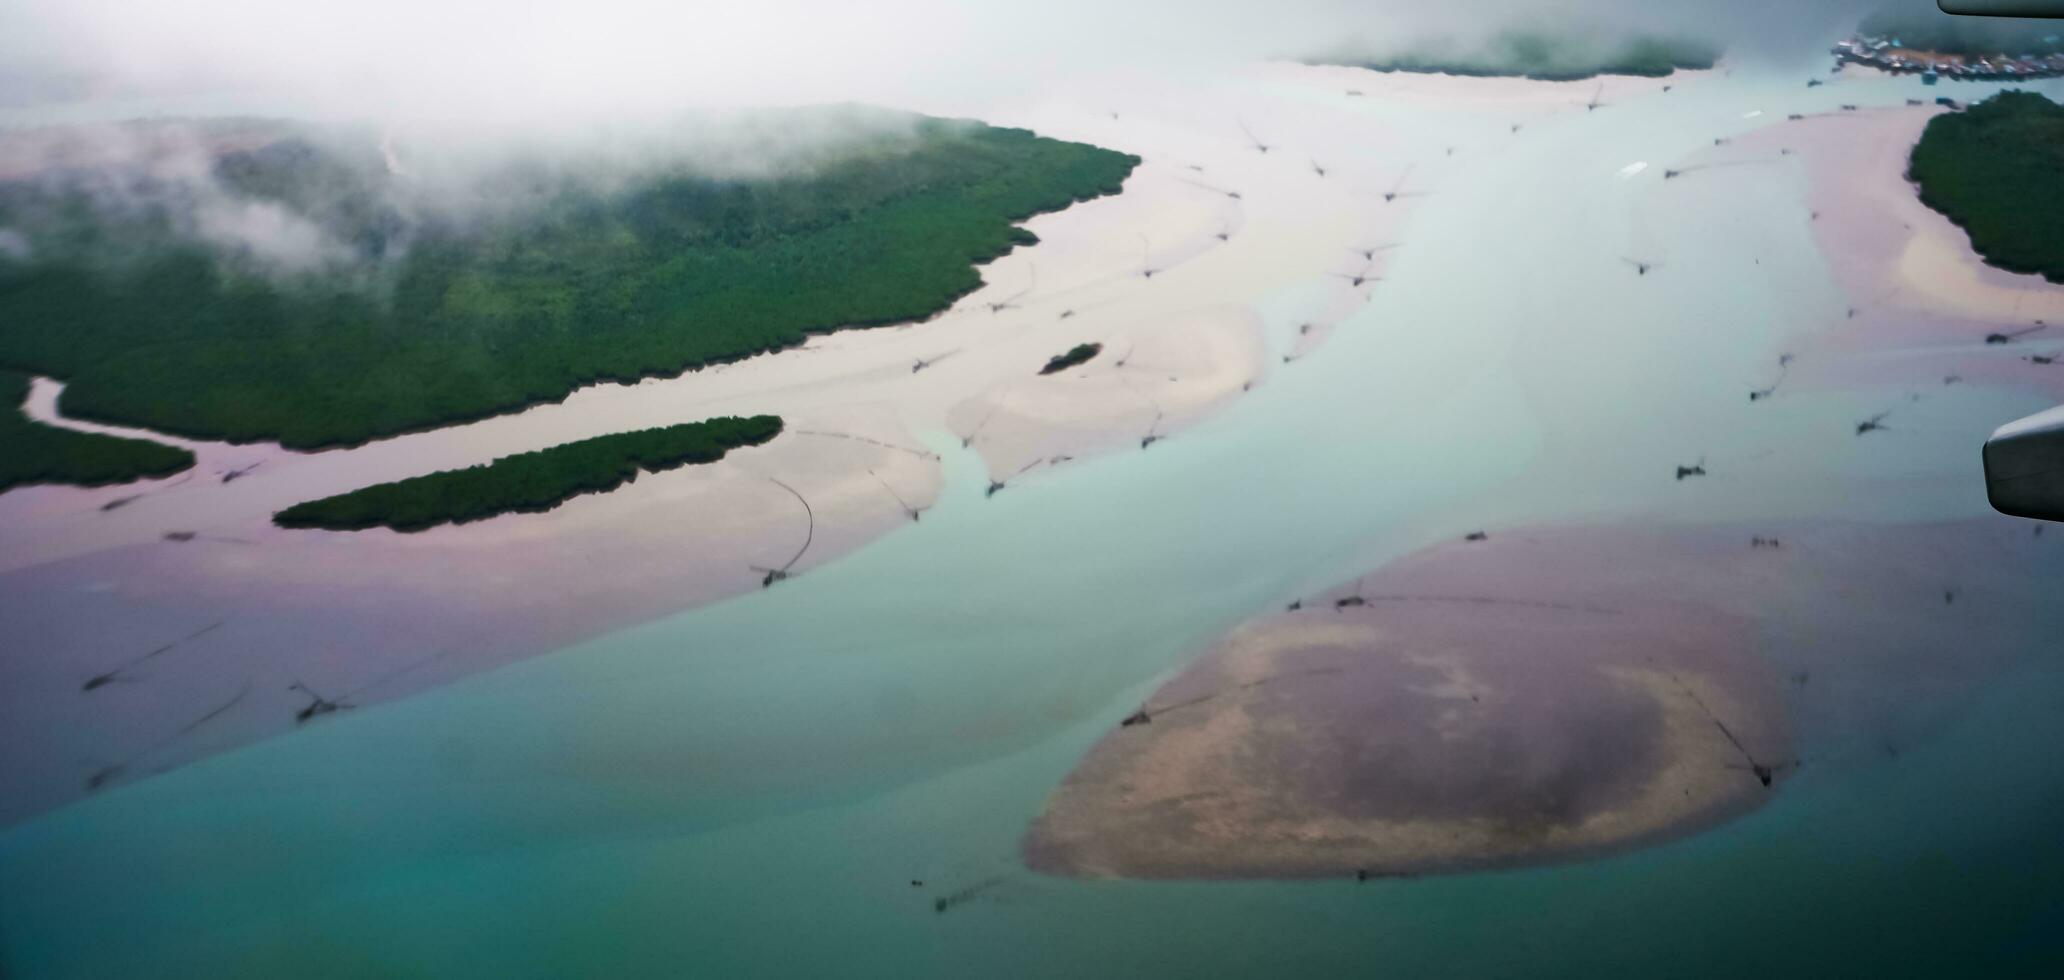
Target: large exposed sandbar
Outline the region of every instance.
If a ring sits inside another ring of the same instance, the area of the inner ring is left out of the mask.
[[[1756,654],[1751,625],[1704,610],[1633,601],[1603,606],[1457,596],[1430,596],[1341,608],[1310,608],[1244,625],[1208,657],[1154,694],[1137,722],[1110,734],[1058,790],[1027,842],[1027,861],[1036,869],[1097,877],[1257,877],[1406,874],[1525,864],[1599,852],[1703,826],[1758,804],[1786,770],[1790,749],[1780,679]]]
[[[1242,626],[1146,698],[1138,713],[1103,736],[1054,792],[1023,843],[1027,864],[1046,873],[1099,877],[1230,878],[1414,874],[1521,866],[1613,852],[1700,831],[1759,807],[1803,771],[1880,763],[1953,719],[1963,692],[2026,646],[2022,638],[2064,625],[2040,597],[2056,585],[2054,554],[2019,521],[1996,518],[1921,526],[1814,523],[1518,528],[1430,547]]]

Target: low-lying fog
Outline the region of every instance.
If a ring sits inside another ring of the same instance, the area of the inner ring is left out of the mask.
[[[825,0],[689,3],[629,0],[517,4],[488,0],[378,0],[285,4],[248,0],[123,0],[86,4],[52,0],[0,0],[0,107],[88,97],[261,94],[271,101],[346,115],[461,117],[537,123],[671,112],[682,107],[863,101],[899,106],[947,90],[969,99],[1029,91],[1060,72],[1138,67],[1206,69],[1247,60],[1366,46],[1373,55],[1396,45],[1526,27],[1603,38],[1633,33],[1693,33],[1726,45],[1736,59],[1804,56],[1874,5],[1866,0],[1489,0],[1447,6],[1404,0],[1136,0],[1129,2],[970,3],[959,0],[887,0],[867,5]],[[1934,9],[1930,0],[1895,0],[1922,13]]]

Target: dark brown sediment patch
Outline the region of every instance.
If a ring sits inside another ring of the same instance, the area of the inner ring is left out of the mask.
[[[1750,624],[1709,610],[1655,603],[1614,609],[1418,601],[1288,614],[1251,622],[1148,701],[1148,723],[1122,727],[1097,746],[1054,796],[1026,842],[1026,860],[1036,870],[1080,875],[1140,877],[1278,877],[1418,873],[1522,864],[1594,853],[1705,825],[1752,807],[1769,792],[1750,767],[1787,758],[1789,740],[1779,676],[1754,655]]]
[[[1140,711],[1102,738],[1052,795],[1024,841],[1024,860],[1038,872],[1094,877],[1223,878],[1404,875],[1509,867],[1595,857],[1694,833],[1750,811],[1782,788],[1809,740],[1814,769],[1881,763],[1959,713],[1969,690],[2016,658],[2056,615],[2039,611],[2058,568],[2020,522],[1987,519],[1928,525],[1789,523],[1687,527],[1598,526],[1500,530],[1483,541],[1450,542],[1406,556],[1330,593],[1303,597],[1294,612],[1251,620],[1148,698]]]

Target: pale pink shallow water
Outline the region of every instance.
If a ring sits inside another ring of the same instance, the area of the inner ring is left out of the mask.
[[[1987,267],[1969,248],[1967,233],[1921,203],[1906,175],[1907,157],[1929,119],[1947,110],[1931,105],[1813,114],[1802,120],[1782,119],[1710,151],[1692,163],[1755,161],[1751,167],[1803,166],[1809,186],[1806,220],[1848,302],[1789,347],[1796,359],[1778,394],[1853,386],[1905,385],[1926,396],[1949,384],[1982,384],[2039,391],[2053,398],[2064,398],[2064,368],[2030,362],[2030,354],[2055,354],[2064,344],[2064,294],[2040,278]],[[2059,325],[2055,332],[2041,329],[2010,345],[1986,345],[1988,333],[2024,329],[2045,320]],[[1707,180],[1716,174],[1742,180],[1744,171],[1707,171],[1681,178]]]
[[[297,681],[331,699],[366,705],[574,642],[610,628],[758,587],[754,566],[780,566],[804,543],[806,516],[766,475],[777,473],[809,495],[819,523],[799,574],[910,519],[867,471],[903,483],[905,500],[929,505],[935,474],[922,459],[851,440],[808,440],[792,433],[767,446],[735,452],[722,463],[645,476],[611,495],[579,497],[547,515],[518,515],[406,535],[382,529],[346,534],[259,527],[125,546],[0,574],[0,631],[8,637],[10,682],[0,696],[11,732],[0,766],[19,787],[0,804],[0,819],[81,792],[90,774],[123,762],[118,779],[133,778],[291,727],[308,698],[288,689]],[[84,692],[85,681],[218,622],[222,625],[122,673],[122,681]],[[181,725],[248,687],[235,709],[190,738],[169,738]]]
[[[996,120],[1141,153],[1148,159],[1122,193],[1024,222],[1042,241],[985,266],[985,288],[924,323],[819,336],[802,347],[676,378],[581,389],[559,404],[342,451],[308,453],[180,440],[200,457],[192,475],[93,490],[33,486],[0,497],[0,617],[16,628],[0,677],[0,770],[7,782],[0,823],[81,795],[94,772],[129,759],[116,781],[291,729],[302,698],[285,690],[296,679],[333,698],[344,690],[364,705],[759,587],[755,566],[780,565],[800,543],[805,527],[794,503],[769,477],[800,487],[817,513],[816,537],[796,571],[818,566],[902,526],[938,495],[939,463],[925,442],[967,439],[994,477],[1039,478],[1050,466],[1176,434],[1221,410],[1265,377],[1257,300],[1292,284],[1319,294],[1311,315],[1337,321],[1369,299],[1326,271],[1347,268],[1349,246],[1396,240],[1405,208],[1375,215],[1355,206],[1393,176],[1355,163],[1351,139],[1328,128],[1325,110],[1285,106],[1280,123],[1339,143],[1333,179],[1268,167],[1245,147],[1196,130],[1190,85],[1154,85],[1132,93],[1137,122],[1114,130],[1103,113],[1036,101],[1002,110]],[[774,443],[535,514],[413,534],[288,532],[269,526],[272,512],[304,500],[603,433],[721,414],[781,414],[790,430]],[[220,618],[225,625],[138,672],[138,681],[80,695],[82,681]],[[1094,338],[1112,355],[1052,379],[1035,374],[1050,355]],[[206,683],[205,677],[250,677],[236,708],[190,736],[169,737],[243,688]],[[50,423],[105,430],[58,416],[59,385],[38,381],[29,413]],[[1239,202],[1198,184],[1192,164],[1245,193]],[[1143,235],[1155,278],[1140,276]]]
[[[933,322],[819,338],[804,348],[679,379],[585,389],[559,405],[337,453],[289,454],[272,447],[206,445],[194,480],[88,491],[37,487],[0,497],[1,617],[17,627],[0,694],[0,766],[21,788],[4,794],[0,821],[79,796],[91,773],[127,760],[124,778],[293,728],[293,680],[367,704],[758,586],[750,567],[786,558],[801,534],[793,503],[766,481],[779,476],[808,492],[821,519],[805,570],[909,522],[878,476],[918,507],[938,493],[938,466],[923,447],[969,435],[993,477],[1066,454],[1135,449],[1145,433],[1170,434],[1237,404],[1248,386],[1281,383],[1294,367],[1263,357],[1259,331],[1313,323],[1266,354],[1324,357],[1336,327],[1385,294],[1338,278],[1369,266],[1353,249],[1404,241],[1416,215],[1439,197],[1378,204],[1402,177],[1427,193],[1491,172],[1540,131],[1594,121],[1581,107],[1589,89],[1504,81],[1361,76],[1341,70],[1267,66],[1243,89],[1150,84],[1125,92],[1122,124],[1079,92],[1014,107],[1003,120],[1142,152],[1149,160],[1124,194],[1028,222],[1043,241],[984,270],[992,286]],[[788,416],[793,435],[711,467],[674,472],[556,510],[415,535],[281,532],[266,523],[271,511],[306,498],[631,426],[759,410]],[[1926,382],[1938,364],[1870,356],[1895,333],[1819,323],[1828,357],[1805,346],[1784,394]],[[1041,387],[1032,372],[1048,355],[1087,338],[1140,355],[1124,373],[1105,363]],[[153,662],[142,681],[79,695],[83,679],[221,618],[222,628]],[[1328,177],[1254,153],[1224,122],[1238,114],[1328,162]],[[1815,235],[1869,236],[1878,203],[1832,196]],[[1454,152],[1382,117],[1391,101],[1451,116]],[[243,688],[205,680],[249,675],[251,688],[235,710],[188,738],[165,738]],[[1427,363],[1405,381],[1434,405],[1447,396],[1449,363]],[[1614,80],[1610,96],[1631,110],[1657,95],[1653,83]],[[1868,167],[1896,172],[1896,134],[1869,148]],[[982,303],[1040,283],[1015,311],[991,314]],[[1802,161],[1851,145],[1832,135],[1801,145]],[[1568,346],[1545,334],[1527,357],[1571,355]],[[1385,252],[1370,271],[1408,277],[1410,265]],[[100,505],[137,491],[147,496],[109,514]],[[1682,78],[1677,99],[1720,78]],[[219,474],[255,463],[260,468],[228,485]],[[911,363],[957,350],[918,376]],[[171,530],[202,535],[183,545],[161,540]],[[1368,98],[1339,100],[1350,77]],[[1816,198],[1844,185],[1814,176]],[[1142,261],[1161,268],[1151,282],[1138,274]],[[1740,137],[1736,151],[1778,129]],[[1601,387],[1596,398],[1641,397]],[[994,433],[975,431],[996,408]],[[805,434],[864,435],[871,443]]]
[[[1264,169],[1226,119],[1264,127],[1270,98],[1327,127],[1269,127],[1285,147],[1375,132],[1398,152],[1367,164],[1387,172],[1464,147],[1416,211],[1385,288],[1298,364],[1272,369],[1253,397],[1150,450],[1067,466],[984,501],[980,461],[950,455],[947,500],[918,527],[764,595],[671,618],[126,787],[3,833],[6,927],[31,969],[101,976],[152,969],[277,974],[345,944],[330,970],[426,969],[441,976],[678,972],[682,962],[736,975],[1444,975],[1536,976],[1555,961],[1575,975],[1779,976],[1795,972],[1960,975],[2046,935],[2062,861],[2045,815],[2056,812],[2055,672],[1985,673],[2003,657],[1986,626],[1930,662],[1918,648],[1841,678],[1847,613],[1880,611],[1838,576],[1811,596],[1745,588],[1783,613],[1821,601],[1830,618],[1795,630],[1812,693],[1794,738],[1806,761],[1767,805],[1710,833],[1581,867],[1403,883],[1110,884],[1024,874],[1018,844],[1046,795],[1095,741],[1225,627],[1424,547],[1484,526],[1495,549],[1530,526],[1747,520],[1713,539],[1716,563],[1760,533],[1832,548],[1812,527],[1840,514],[1875,532],[1979,517],[1970,450],[1995,420],[2043,406],[1976,386],[1929,401],[1941,439],[1914,430],[1854,438],[1848,426],[1898,390],[1848,385],[1749,407],[1741,392],[1789,338],[1842,323],[1842,305],[1806,224],[1804,171],[1778,168],[1765,180],[1670,184],[1675,209],[1649,228],[1668,265],[1643,279],[1622,264],[1620,238],[1659,170],[1744,127],[1748,109],[1890,98],[1804,89],[1797,79],[1711,78],[1586,114],[1590,86],[1545,86],[1522,134],[1500,102],[1476,117],[1415,109],[1393,90],[1355,101],[1285,65],[1262,97],[1233,104],[1192,88],[1166,106],[1075,92],[1083,132],[1181,125],[1198,148],[1224,144],[1231,171]],[[2028,668],[2057,633],[2031,586],[2056,579],[2042,558],[1984,562],[1961,586],[1991,618],[2022,618]],[[1276,342],[1336,294],[1331,253],[1258,308]],[[1913,570],[1917,592],[1936,553],[1855,547],[1857,559]],[[1987,519],[2002,548],[2050,549],[2024,526]],[[1697,570],[1624,556],[1668,591]],[[1296,221],[1255,191],[1248,230]],[[1703,451],[1713,475],[1677,483],[1669,471]],[[1276,152],[1276,176],[1320,180]],[[1050,356],[1047,336],[1010,355]],[[1644,158],[1647,177],[1614,176]]]

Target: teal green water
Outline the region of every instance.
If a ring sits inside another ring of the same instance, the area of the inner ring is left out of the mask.
[[[979,464],[941,433],[948,491],[922,523],[769,591],[661,620],[112,791],[0,834],[0,943],[8,976],[1442,976],[2040,976],[2059,968],[2064,849],[2053,829],[2064,784],[2064,673],[2045,662],[2059,638],[2047,630],[2011,639],[2025,655],[1950,704],[1944,724],[1892,760],[1803,769],[1765,809],[1707,834],[1609,860],[1529,871],[1374,884],[1077,882],[1024,873],[1016,844],[1053,785],[1151,687],[1231,624],[1426,543],[1476,528],[1578,518],[1945,520],[1984,513],[1974,448],[1996,423],[2048,406],[2038,396],[1968,387],[1939,394],[1896,452],[1871,452],[1847,431],[1899,392],[1868,389],[1800,396],[1757,415],[1741,397],[1788,335],[1839,319],[1843,305],[1807,232],[1801,175],[1784,167],[1719,171],[1702,193],[1669,195],[1611,174],[1637,158],[1659,167],[1748,122],[1743,111],[1800,112],[1838,97],[1745,73],[1548,125],[1500,157],[1462,166],[1424,204],[1378,298],[1315,355],[1284,369],[1230,410],[1143,453],[1077,462],[985,499]],[[1403,127],[1430,147],[1466,134],[1445,118],[1377,104],[1370,123]],[[1700,454],[1756,478],[1677,483],[1670,468]],[[1267,309],[1282,341],[1312,285],[1286,284]],[[1631,276],[1619,258],[1634,248],[1663,251],[1676,275]],[[1910,87],[1889,81],[1844,88],[1840,100],[1896,103]],[[932,899],[963,888],[976,897],[939,915]]]

